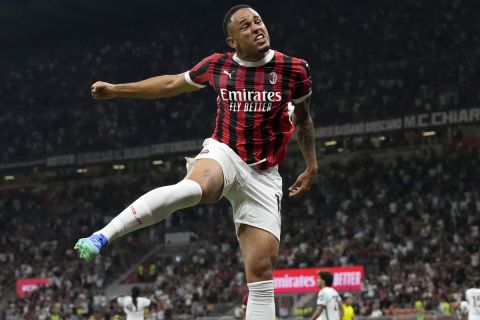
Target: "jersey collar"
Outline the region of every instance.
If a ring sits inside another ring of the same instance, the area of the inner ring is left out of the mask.
[[[233,59],[236,62],[240,65],[246,67],[257,67],[262,66],[266,64],[271,61],[275,53],[275,51],[271,49],[270,48],[268,52],[265,56],[265,57],[260,60],[253,62],[241,60],[237,55],[236,53],[234,54]]]

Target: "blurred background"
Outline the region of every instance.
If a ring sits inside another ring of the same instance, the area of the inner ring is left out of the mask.
[[[75,241],[100,228],[132,201],[150,189],[179,181],[186,173],[184,156],[195,156],[203,140],[212,134],[216,107],[213,89],[162,100],[145,101],[124,99],[98,102],[90,98],[90,85],[98,79],[114,83],[135,81],[161,74],[183,73],[211,53],[227,51],[222,29],[223,14],[238,1],[73,0],[0,0],[0,319],[124,319],[124,314],[113,298],[139,284],[143,296],[156,298],[146,314],[147,319],[240,319],[247,290],[229,205],[224,199],[217,204],[181,210],[162,223],[122,238],[89,264],[79,260],[73,251]],[[316,271],[331,267],[344,302],[353,306],[355,319],[382,317],[386,319],[456,319],[463,294],[479,276],[480,210],[480,139],[480,8],[474,0],[370,0],[358,2],[341,0],[293,1],[262,0],[248,3],[260,12],[269,30],[273,49],[308,60],[312,72],[313,88],[311,112],[314,119],[320,172],[311,192],[301,200],[282,199],[282,241],[275,278],[277,318],[308,320],[314,309],[318,290],[310,280]],[[280,169],[286,189],[304,169],[304,162],[294,140]]]

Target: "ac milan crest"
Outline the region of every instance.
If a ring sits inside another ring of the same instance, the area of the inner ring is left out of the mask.
[[[275,84],[277,81],[278,77],[276,73],[277,72],[271,72],[269,75],[269,81],[271,84]]]

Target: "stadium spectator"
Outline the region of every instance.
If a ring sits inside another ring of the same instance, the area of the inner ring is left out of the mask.
[[[341,307],[343,310],[342,316],[341,320],[353,320],[353,319],[355,315],[355,311],[352,305],[353,302],[351,294],[347,292],[343,296]]]
[[[380,308],[380,305],[378,303],[374,303],[372,309],[372,311],[370,315],[371,318],[379,318],[383,316],[383,312]]]

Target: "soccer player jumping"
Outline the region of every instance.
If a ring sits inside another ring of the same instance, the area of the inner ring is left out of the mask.
[[[203,203],[213,203],[225,196],[232,205],[235,227],[244,262],[249,295],[246,316],[248,320],[275,320],[273,269],[278,255],[281,228],[280,207],[282,196],[282,180],[278,172],[278,164],[284,160],[288,143],[296,127],[299,147],[306,162],[306,168],[288,190],[291,198],[299,197],[309,190],[318,170],[315,150],[314,125],[309,113],[311,82],[308,64],[304,61],[270,49],[269,34],[259,14],[251,6],[239,5],[230,9],[225,16],[223,25],[227,44],[236,52],[216,53],[204,59],[190,70],[182,74],[158,76],[134,83],[114,84],[98,81],[91,86],[91,93],[94,99],[131,98],[158,99],[195,91],[209,85],[218,93],[216,124],[213,135],[204,141],[202,151],[193,159],[187,160],[187,176],[177,184],[154,189],[139,198],[118,215],[107,225],[87,238],[80,239],[75,246],[80,258],[89,260],[95,257],[103,247],[129,232],[158,223],[177,210]],[[291,121],[288,110],[290,101],[295,107]]]

